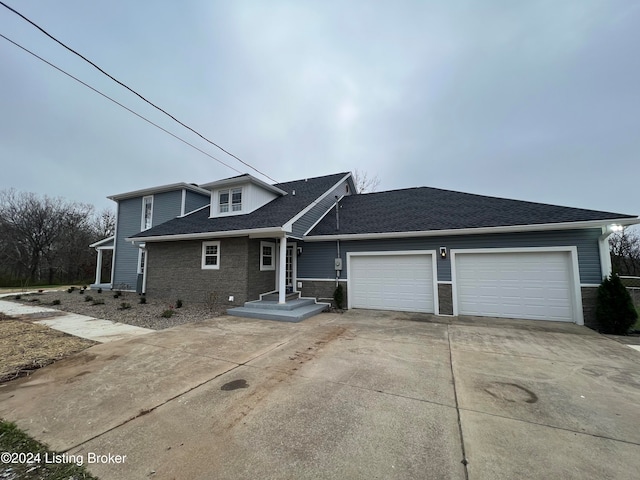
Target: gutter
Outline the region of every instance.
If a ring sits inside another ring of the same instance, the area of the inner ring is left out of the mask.
[[[609,219],[567,223],[568,222],[531,225],[525,225],[471,228],[438,230],[413,231],[349,234],[322,235],[307,236],[303,239],[307,242],[318,242],[336,240],[362,240],[388,238],[425,237],[431,237],[465,235],[471,235],[495,233],[523,232],[557,230],[566,230],[590,228],[602,228],[608,225],[619,225],[623,226],[630,225],[639,224],[640,220],[637,216],[633,218],[617,219]]]
[[[212,232],[205,232],[186,234],[166,235],[162,235],[143,237],[127,237],[125,240],[133,243],[138,242],[161,242],[170,241],[193,240],[211,238],[221,238],[241,236],[248,236],[251,238],[265,238],[274,236],[281,237],[288,232],[282,227],[265,227],[267,228]]]

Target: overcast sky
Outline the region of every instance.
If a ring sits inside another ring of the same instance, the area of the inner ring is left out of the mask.
[[[285,181],[358,169],[380,177],[379,190],[423,186],[640,215],[640,2],[631,0],[469,1],[166,1],[2,0],[184,122],[276,180]],[[115,205],[105,196],[179,181],[204,183],[238,174],[136,117],[0,38],[0,189],[13,188],[94,204],[97,209]],[[10,11],[0,5],[0,33],[8,37],[240,171],[259,175],[179,126],[58,45]]]

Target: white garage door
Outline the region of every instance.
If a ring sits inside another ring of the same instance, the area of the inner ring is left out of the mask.
[[[574,321],[574,307],[572,299],[574,290],[571,257],[568,252],[527,252],[525,253],[456,253],[455,260],[458,314],[562,321]]]
[[[351,256],[349,268],[349,288],[350,308],[361,308],[434,313],[433,274],[432,256],[427,254],[411,254],[409,255],[381,255]]]

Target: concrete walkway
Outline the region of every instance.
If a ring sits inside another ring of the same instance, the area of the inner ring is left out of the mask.
[[[31,320],[35,323],[44,325],[57,330],[79,337],[103,343],[130,338],[149,333],[155,330],[125,324],[62,311],[37,305],[25,305],[0,299],[0,312],[12,317]],[[14,296],[16,294],[4,294],[0,297]]]

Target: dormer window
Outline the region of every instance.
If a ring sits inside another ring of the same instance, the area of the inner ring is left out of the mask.
[[[219,212],[222,213],[234,212],[238,212],[242,211],[242,188],[233,188],[228,190],[221,190],[219,193]]]

